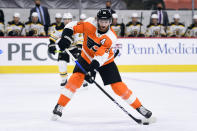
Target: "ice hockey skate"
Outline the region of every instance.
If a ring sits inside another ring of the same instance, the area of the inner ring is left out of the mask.
[[[59,119],[62,115],[62,112],[63,106],[62,106],[58,104],[57,104],[54,109],[53,112],[53,116],[52,114],[51,120],[55,121]]]
[[[143,106],[140,106],[140,107],[136,109],[140,114],[147,118],[150,118],[152,116],[152,112],[147,109]]]

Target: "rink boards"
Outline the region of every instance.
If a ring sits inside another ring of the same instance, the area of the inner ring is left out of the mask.
[[[129,38],[120,38],[113,46],[113,50],[119,49],[120,53],[115,60],[121,72],[197,72],[197,39],[191,38],[137,38],[133,39]],[[49,42],[48,38],[0,38],[0,73],[58,73],[57,60],[57,55],[53,56],[53,55],[47,53],[48,44]],[[72,72],[74,66],[71,62],[68,66],[68,72]]]

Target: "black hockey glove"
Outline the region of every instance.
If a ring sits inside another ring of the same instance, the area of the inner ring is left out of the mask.
[[[14,34],[14,36],[20,36],[20,31],[18,30],[13,30]]]
[[[34,31],[32,29],[30,32],[29,30],[28,36],[33,36],[34,35]]]
[[[61,39],[58,43],[58,45],[61,51],[63,51],[68,48],[70,47],[71,42],[67,39],[63,38],[65,39]]]
[[[55,44],[52,40],[50,40],[50,44],[48,46],[48,52],[54,55],[55,55],[55,51],[57,50]]]
[[[96,71],[99,67],[100,65],[98,61],[97,60],[93,60],[90,65],[88,75],[85,76],[86,81],[92,84],[95,79],[96,75]]]
[[[1,30],[0,32],[0,36],[4,36],[4,34]]]
[[[81,50],[76,49],[76,50],[73,54],[73,55],[77,60],[81,54]]]
[[[62,36],[59,42],[58,41],[58,45],[61,51],[64,51],[65,49],[70,47],[71,43],[73,43],[73,37],[72,39],[73,31],[71,29],[65,28],[62,34]]]
[[[14,36],[15,35],[13,31],[10,31],[8,34],[8,36]]]

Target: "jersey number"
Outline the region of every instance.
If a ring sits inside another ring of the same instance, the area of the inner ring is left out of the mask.
[[[103,46],[106,40],[105,38],[100,41],[100,42]]]

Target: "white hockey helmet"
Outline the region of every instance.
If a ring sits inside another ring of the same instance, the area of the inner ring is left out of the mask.
[[[138,14],[137,13],[133,13],[132,16],[132,18],[137,18],[138,16]]]
[[[180,19],[180,15],[178,14],[174,14],[173,18],[176,19]]]
[[[112,18],[117,19],[118,17],[118,15],[114,13],[113,15],[112,13]]]
[[[83,20],[87,18],[86,14],[81,14],[80,17],[81,20]]]
[[[56,13],[55,16],[55,18],[62,18],[62,17],[61,13]]]
[[[194,15],[193,18],[194,20],[197,19],[197,15]]]
[[[152,14],[151,18],[154,19],[158,19],[158,15],[156,14]]]
[[[17,17],[20,18],[20,13],[16,13],[18,12],[14,13],[13,17]]]
[[[37,12],[33,12],[32,15],[32,17],[38,17],[38,13]]]
[[[65,13],[64,12],[63,19],[72,19],[73,17],[71,13]]]

